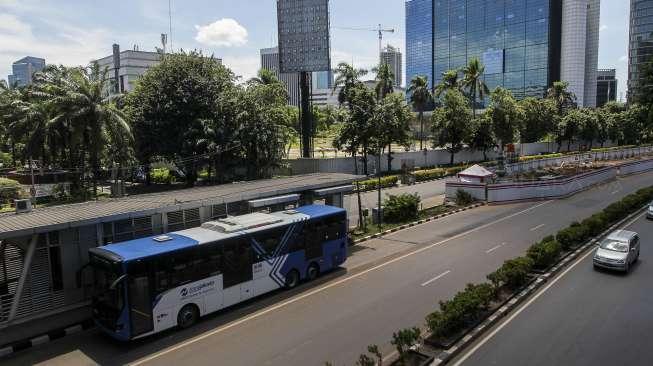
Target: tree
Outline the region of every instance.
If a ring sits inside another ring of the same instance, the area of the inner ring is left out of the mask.
[[[494,90],[491,95],[490,107],[485,111],[492,122],[492,128],[494,135],[498,141],[501,151],[504,151],[505,146],[510,143],[514,142],[517,133],[523,116],[521,109],[509,90],[499,87]]]
[[[373,130],[375,134],[375,150],[380,151],[387,146],[388,159],[387,157],[388,171],[392,171],[392,144],[396,143],[401,145],[408,146],[410,142],[410,127],[409,125],[412,115],[408,107],[406,106],[404,98],[398,94],[391,94],[384,98],[381,102],[377,104],[373,113]]]
[[[418,75],[418,76],[413,77],[407,90],[407,92],[410,96],[410,100],[414,109],[418,111],[420,124],[420,151],[424,148],[423,144],[424,140],[424,120],[423,116],[425,108],[432,100],[433,96],[429,88],[427,76]]]
[[[599,129],[597,113],[591,109],[580,109],[578,124],[578,136],[581,140],[585,142],[589,150],[591,150],[593,145],[594,140],[596,140],[598,136]]]
[[[567,151],[570,151],[571,145],[576,137],[579,135],[579,132],[585,116],[583,111],[575,109],[570,111],[561,121],[558,126],[557,137],[558,146],[560,150],[560,146],[563,141],[567,141]]]
[[[596,128],[596,136],[595,138],[597,142],[599,142],[601,147],[604,147],[605,142],[610,138],[611,122],[610,114],[604,108],[600,108],[595,110],[596,120],[597,125]]]
[[[443,106],[435,111],[433,115],[433,129],[436,145],[445,147],[450,154],[450,164],[454,164],[454,158],[456,153],[462,150],[464,142],[468,141],[471,133],[470,122],[472,119],[472,114],[469,106],[469,102],[461,92],[455,89],[451,89],[445,94],[443,100]]]
[[[349,102],[350,94],[355,87],[359,84],[361,84],[360,78],[367,74],[367,70],[354,68],[353,66],[343,62],[338,65],[335,71],[336,77],[334,84],[334,93],[339,87],[338,101],[341,105]]]
[[[483,152],[484,161],[487,161],[487,151],[495,147],[496,143],[492,129],[492,120],[486,115],[482,115],[474,120],[470,142],[470,147]]]
[[[412,327],[414,328],[403,329],[393,334],[391,344],[395,346],[399,355],[399,360],[403,366],[407,351],[414,345],[421,341],[421,330],[417,327]]]
[[[376,81],[375,90],[377,97],[379,101],[384,99],[388,95],[394,93],[395,76],[389,64],[385,62],[378,67],[372,70],[376,73]]]
[[[249,80],[249,83],[252,83],[262,85],[267,85],[276,84],[280,83],[279,79],[278,79],[273,71],[264,68],[259,70],[257,76]]]
[[[553,132],[557,123],[558,116],[556,106],[552,100],[546,99],[540,99],[529,97],[520,101],[519,105],[523,113],[523,123],[520,124],[520,139],[522,143],[532,143],[540,141],[549,134]]]
[[[459,89],[460,83],[459,85],[458,75],[459,71],[454,69],[455,70],[448,70],[442,74],[442,81],[435,87],[434,94],[435,97],[439,98],[445,93],[450,90]]]
[[[356,173],[358,171],[356,155],[359,150],[362,150],[364,164],[363,169],[364,174],[368,175],[368,155],[370,152],[375,153],[371,149],[375,133],[374,129],[373,116],[377,103],[375,93],[361,83],[353,86],[348,92],[348,117],[340,131],[338,136],[334,141],[334,147],[351,153],[354,158]]]
[[[240,115],[239,111],[244,109],[239,100],[243,93],[235,88],[235,75],[223,66],[214,57],[206,57],[199,53],[193,52],[166,55],[160,64],[153,67],[139,80],[134,91],[127,96],[127,109],[133,121],[133,127],[136,140],[136,150],[139,161],[147,166],[156,159],[164,158],[177,163],[184,174],[188,186],[193,186],[197,178],[198,167],[206,161],[207,145],[203,140],[207,126],[216,131],[213,151],[226,151],[238,140],[239,126],[248,115]],[[272,86],[279,94],[271,98],[286,97],[283,92],[278,91],[278,86]],[[213,155],[219,161],[230,161],[224,158],[231,155],[227,152],[227,156]]]
[[[573,93],[568,90],[569,83],[562,81],[557,81],[547,90],[547,98],[553,100],[556,106],[558,111],[558,115],[562,118],[569,110],[577,107],[576,97]]]
[[[485,68],[477,57],[473,57],[469,62],[462,70],[463,78],[460,83],[463,88],[467,90],[468,95],[472,97],[472,109],[474,118],[476,118],[477,99],[483,101],[486,95],[490,93],[488,88],[483,79],[484,70]]]

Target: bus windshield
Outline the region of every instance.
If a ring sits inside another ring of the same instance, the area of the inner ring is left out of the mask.
[[[118,283],[113,289],[111,286],[120,276],[119,265],[108,260],[91,254],[91,266],[93,269],[94,280],[93,307],[96,318],[109,326],[113,326],[117,320],[124,305],[124,296],[122,283]]]

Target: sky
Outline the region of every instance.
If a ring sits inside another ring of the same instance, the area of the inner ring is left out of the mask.
[[[110,56],[112,43],[119,43],[122,49],[131,49],[136,45],[142,50],[151,51],[160,46],[160,33],[169,33],[168,0],[114,0],[110,1],[68,0],[0,0],[0,79],[11,73],[11,63],[27,55],[45,58],[47,63],[70,65],[88,64],[90,60]],[[225,64],[244,79],[254,76],[260,67],[259,49],[276,45],[276,0],[172,0],[172,48],[186,50],[197,49],[222,59]],[[396,32],[385,34],[384,42],[405,50],[405,13],[403,0],[330,0],[332,35],[332,65],[344,60],[358,67],[371,68],[378,60],[378,40],[376,32],[344,30],[339,28],[375,28],[380,24],[387,28],[394,28]],[[619,80],[619,93],[625,95],[627,74],[628,0],[602,0],[599,68],[616,68]]]

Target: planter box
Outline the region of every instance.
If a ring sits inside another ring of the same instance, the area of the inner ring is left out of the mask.
[[[426,366],[431,365],[435,357],[418,352],[419,351],[409,350],[405,356],[405,361],[401,362],[400,360],[396,360],[389,365],[396,366]]]

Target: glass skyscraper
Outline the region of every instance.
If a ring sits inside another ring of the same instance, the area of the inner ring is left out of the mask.
[[[542,97],[553,81],[570,79],[571,89],[579,96],[579,105],[595,104],[595,96],[591,102],[584,100],[584,94],[592,94],[586,90],[587,79],[596,87],[596,66],[591,76],[587,71],[598,60],[598,0],[564,0],[565,6],[573,11],[563,17],[563,0],[407,0],[406,5],[407,81],[416,75],[426,75],[436,86],[442,79],[442,74],[448,70],[462,68],[474,57],[478,57],[485,66],[484,80],[490,90],[500,86],[510,90],[516,98],[532,97]],[[576,9],[584,6],[586,11],[578,13]],[[582,70],[571,69],[581,64]],[[597,32],[592,32],[595,24]],[[564,64],[570,65],[564,70]],[[561,34],[566,29],[566,35]]]
[[[642,64],[653,60],[653,0],[631,0],[630,9],[630,28],[629,51],[629,65],[628,90],[629,100],[637,90],[639,83],[639,75]]]
[[[41,71],[45,68],[46,64],[44,59],[35,57],[28,56],[17,61],[12,64],[12,75],[8,75],[8,83],[10,87],[23,87],[32,84],[32,78],[34,73]]]

